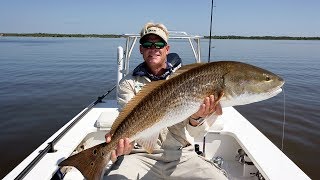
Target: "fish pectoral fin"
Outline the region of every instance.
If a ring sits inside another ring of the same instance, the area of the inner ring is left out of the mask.
[[[144,148],[148,153],[152,153],[155,147],[159,136],[159,132],[156,132],[148,136],[137,139],[136,142]]]
[[[225,93],[223,91],[219,93],[218,97],[215,101],[215,105],[217,105],[221,100]]]

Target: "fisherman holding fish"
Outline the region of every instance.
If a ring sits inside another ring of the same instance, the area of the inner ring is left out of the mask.
[[[218,61],[207,63],[197,63],[186,65],[176,70],[180,64],[168,61],[170,47],[168,43],[168,32],[162,24],[147,23],[141,31],[140,50],[144,60],[133,72],[122,79],[119,84],[120,88],[118,96],[118,101],[121,106],[121,111],[113,123],[105,142],[84,150],[61,161],[58,166],[75,166],[87,180],[100,180],[104,174],[109,179],[227,179],[225,172],[194,152],[193,143],[193,137],[202,137],[218,116],[222,114],[222,107],[227,107],[248,104],[268,99],[275,96],[282,91],[284,80],[272,72],[246,63],[233,61]],[[110,160],[114,162],[105,174],[104,171]]]
[[[223,170],[196,154],[192,145],[194,136],[204,135],[217,116],[222,114],[221,104],[216,102],[217,98],[213,95],[203,98],[203,103],[197,112],[193,114],[184,121],[169,127],[162,129],[156,139],[155,147],[152,147],[152,154],[140,146],[139,142],[130,142],[130,138],[124,138],[119,140],[116,149],[112,151],[111,156],[113,164],[104,177],[110,179],[173,179],[177,178],[190,179],[227,179]],[[123,78],[120,82],[119,87],[118,101],[122,109],[147,83],[155,81],[168,79],[181,65],[181,61],[174,64],[167,61],[167,56],[170,50],[170,46],[168,43],[168,38],[169,34],[166,28],[163,24],[147,23],[141,31],[140,46],[140,52],[144,60],[132,73]],[[112,140],[112,135],[107,133],[106,138],[107,144]],[[209,124],[205,118],[210,116],[211,122]],[[152,139],[146,141],[152,141]]]

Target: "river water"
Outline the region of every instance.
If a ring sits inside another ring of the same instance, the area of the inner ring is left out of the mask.
[[[0,178],[2,178],[36,148],[61,127],[99,96],[111,89],[116,82],[116,48],[124,45],[125,39],[75,38],[47,38],[17,37],[0,37],[0,160]],[[320,119],[318,113],[320,109],[320,41],[268,40],[213,40],[213,46],[211,50],[211,61],[220,60],[233,60],[245,62],[262,67],[282,76],[285,80],[284,92],[273,98],[268,100],[248,105],[236,107],[242,114],[277,146],[281,148],[283,123],[285,119],[283,152],[291,159],[306,173],[313,179],[320,177],[320,172],[318,171],[320,147],[318,138],[320,137]],[[171,51],[179,54],[185,64],[193,62],[194,58],[188,43],[181,40],[171,40]],[[133,49],[131,69],[142,61],[137,46]],[[206,62],[208,58],[208,40],[203,40],[201,45],[202,53],[201,57]],[[108,99],[114,99],[114,92]]]

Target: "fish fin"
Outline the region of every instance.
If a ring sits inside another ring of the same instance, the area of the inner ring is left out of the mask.
[[[218,96],[218,97],[215,101],[215,105],[217,105],[221,100],[225,93],[222,91],[221,91]]]
[[[110,160],[111,158],[111,152],[107,153],[105,153],[104,148],[106,145],[106,143],[101,143],[103,144],[100,144],[80,152],[79,153],[69,157],[61,162],[60,161],[59,166],[73,166],[77,168],[87,180],[100,180],[104,173],[104,171],[105,167]]]
[[[170,79],[181,74],[194,68],[197,67],[204,65],[206,63],[195,63],[191,64],[185,65],[180,68],[177,70],[176,70],[174,74],[170,76]]]
[[[155,147],[159,136],[159,132],[156,132],[150,135],[151,136],[142,137],[136,140],[136,142],[144,148],[148,153],[152,153]]]

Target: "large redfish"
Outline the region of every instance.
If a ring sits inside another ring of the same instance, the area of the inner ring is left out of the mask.
[[[281,88],[284,83],[283,79],[276,75],[268,71],[245,63],[229,61],[207,63],[186,65],[181,68],[168,80],[156,81],[152,82],[147,85],[133,98],[127,104],[121,112],[113,124],[111,129],[112,139],[110,143],[102,143],[65,159],[58,165],[63,166],[73,166],[80,170],[84,177],[89,180],[94,179],[100,179],[103,174],[103,170],[110,160],[110,151],[116,148],[119,139],[129,137],[130,141],[136,141],[151,154],[157,141],[160,130],[183,121],[196,112],[203,102],[204,98],[210,95],[217,97],[223,107],[241,105],[256,102],[270,98],[281,92]]]

